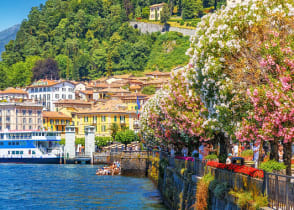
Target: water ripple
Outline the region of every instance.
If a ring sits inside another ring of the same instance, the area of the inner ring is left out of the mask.
[[[159,193],[149,179],[143,178],[116,176],[96,176],[95,173],[97,166],[83,165],[28,165],[0,164],[0,209],[40,209],[44,210],[51,209],[149,209],[165,209],[160,203]]]

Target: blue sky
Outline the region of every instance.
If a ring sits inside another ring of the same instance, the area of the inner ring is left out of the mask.
[[[0,0],[0,31],[1,31],[14,25],[22,22],[22,20],[26,18],[30,11],[33,6],[39,6],[42,2],[43,4],[47,1],[45,0]]]

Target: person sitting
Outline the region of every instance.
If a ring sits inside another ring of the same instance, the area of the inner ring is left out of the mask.
[[[232,159],[231,161],[232,155],[233,154],[229,153],[227,159],[226,160],[226,164],[232,164]]]

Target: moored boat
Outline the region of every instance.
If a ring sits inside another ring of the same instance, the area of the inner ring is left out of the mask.
[[[34,163],[51,164],[55,164],[60,163],[62,155],[62,149],[59,143],[61,139],[60,132],[40,131],[6,131],[8,130],[0,132],[0,163]]]

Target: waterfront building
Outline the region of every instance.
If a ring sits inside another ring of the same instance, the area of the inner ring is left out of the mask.
[[[17,89],[10,87],[4,90],[5,91],[0,91],[0,100],[13,101],[18,101],[16,100],[23,101],[25,100],[28,99],[28,92],[24,91],[26,90],[21,89]]]
[[[54,103],[55,105],[56,111],[60,111],[65,108],[82,109],[90,109],[93,105],[95,103],[82,100],[71,100],[67,99],[65,100],[60,100]]]
[[[81,90],[83,91],[79,91],[79,99],[86,101],[92,101],[93,99],[93,90]]]
[[[66,81],[46,80],[48,79],[44,80],[40,80],[27,87],[27,90],[29,94],[29,98],[43,105],[45,109],[51,111],[55,111],[55,102],[56,102],[62,99],[64,100],[67,99],[71,99],[69,100],[75,99],[75,94],[74,90],[76,85],[72,82],[68,81]]]
[[[153,72],[145,73],[145,76],[150,78],[163,79],[170,79],[170,74],[172,73],[168,72],[165,72],[155,71]]]
[[[166,79],[160,78],[162,79],[153,79],[148,81],[143,84],[143,87],[149,86],[153,86],[157,89],[155,90],[158,90],[164,87],[164,85],[167,85],[168,84],[168,80]]]
[[[165,3],[161,3],[159,4],[155,4],[150,6],[150,13],[149,20],[155,20],[157,21],[158,19],[158,22],[161,18],[161,12],[163,9],[164,5],[166,5]]]
[[[80,110],[72,113],[72,117],[73,123],[76,127],[76,131],[78,136],[84,136],[84,128],[87,126],[94,126],[96,131],[95,130],[95,134],[99,136],[110,136],[110,128],[113,123],[116,123],[120,129],[124,127],[127,127],[132,130],[137,129],[137,119],[138,117],[136,109],[136,104],[125,104],[120,100],[109,100],[96,106],[91,109],[87,110]]]
[[[124,95],[130,94],[131,92],[127,90],[120,88],[107,88],[97,91],[96,90],[93,94],[93,98],[94,100],[103,99],[111,99],[113,95],[119,94]]]
[[[39,104],[24,102],[26,103],[19,103],[3,102],[5,103],[0,103],[0,130],[41,130],[43,126],[42,123],[42,112],[43,106]]]
[[[45,111],[42,113],[43,119],[43,125],[46,130],[51,131],[60,131],[63,135],[65,131],[65,126],[71,125],[72,119],[71,117],[61,112],[49,111]]]

